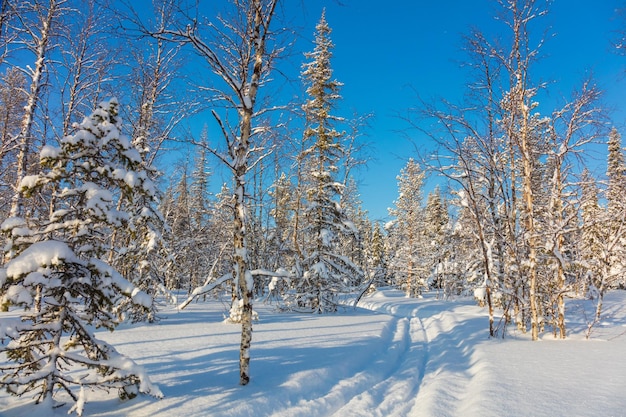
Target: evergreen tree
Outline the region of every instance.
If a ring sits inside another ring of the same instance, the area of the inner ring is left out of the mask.
[[[390,214],[396,219],[390,232],[395,250],[393,255],[391,268],[396,276],[397,281],[404,289],[407,295],[411,297],[419,296],[427,284],[426,280],[429,273],[425,257],[428,251],[426,244],[424,230],[425,224],[422,191],[425,176],[424,172],[416,161],[410,158],[398,177],[398,184],[399,196],[395,203],[395,207],[389,210]]]
[[[8,238],[6,257],[10,259],[0,273],[2,303],[25,308],[19,320],[13,324],[2,323],[0,338],[11,340],[0,348],[11,362],[2,368],[3,376],[0,382],[9,392],[19,395],[35,391],[38,402],[52,404],[53,396],[60,396],[58,388],[76,402],[74,410],[81,414],[87,388],[119,389],[121,397],[133,397],[138,391],[161,396],[160,390],[152,385],[142,369],[131,360],[119,354],[114,347],[96,338],[94,328],[114,329],[123,317],[120,304],[129,299],[136,308],[147,310],[153,306],[151,297],[137,289],[105,260],[112,249],[111,236],[118,230],[132,226],[132,218],[143,213],[145,208],[136,213],[118,209],[113,195],[118,194],[122,200],[134,199],[139,194],[152,201],[156,189],[143,168],[139,152],[132,146],[129,139],[120,133],[121,124],[116,99],[103,103],[79,125],[76,133],[63,139],[59,147],[45,146],[40,153],[42,173],[22,178],[20,188],[25,198],[33,198],[45,189],[50,190],[52,197],[48,219],[23,219],[14,217],[3,221],[2,230]],[[82,367],[85,371],[78,377],[68,372],[74,366]]]
[[[385,247],[387,238],[379,222],[374,222],[373,229],[371,235],[371,239],[366,247],[369,266],[373,271],[372,273],[374,278],[373,283],[374,286],[382,286],[389,285],[388,276],[388,262]]]
[[[606,213],[608,217],[605,222],[608,227],[604,228],[608,235],[605,239],[607,245],[609,270],[605,278],[607,287],[626,287],[626,281],[626,228],[626,165],[621,140],[621,135],[614,127],[609,134],[607,168],[607,177],[608,181],[606,195],[608,209]]]
[[[448,213],[438,185],[428,196],[425,209],[424,218],[425,235],[427,252],[426,258],[427,264],[431,272],[430,281],[434,287],[441,289],[445,287],[447,262],[447,258],[449,254],[449,248],[446,246],[447,240]]]
[[[171,249],[172,264],[168,273],[174,277],[169,280],[175,282],[178,289],[187,289],[190,293],[193,288],[194,279],[193,278],[194,271],[190,265],[194,244],[193,238],[194,228],[190,207],[189,186],[187,171],[186,167],[183,167],[181,176],[173,191],[174,195],[173,197],[172,208],[168,220],[171,229],[169,235],[169,246]]]
[[[608,144],[607,173],[608,184],[606,193],[606,197],[608,205],[608,211],[610,224],[609,229],[613,231],[619,228],[624,222],[625,215],[624,210],[626,199],[626,163],[624,157],[621,140],[621,136],[615,127],[609,134]]]
[[[291,225],[293,216],[293,186],[287,175],[283,172],[276,181],[270,194],[274,201],[273,208],[270,213],[274,222],[274,226],[273,231],[270,236],[272,251],[276,258],[268,260],[268,265],[273,269],[293,267],[293,259],[295,254],[292,245],[291,235],[293,232]]]
[[[587,168],[581,174],[581,200],[580,204],[581,216],[581,226],[579,256],[579,260],[583,285],[580,292],[593,298],[597,296],[597,289],[602,286],[602,279],[604,272],[604,262],[606,258],[604,248],[606,234],[603,233],[602,216],[602,210],[599,204],[599,191],[595,180]]]
[[[302,248],[300,265],[302,272],[297,285],[297,307],[317,312],[336,311],[338,301],[338,294],[344,287],[346,282],[362,274],[358,267],[338,251],[339,235],[355,234],[354,226],[347,218],[339,202],[344,187],[336,180],[339,163],[343,154],[340,139],[343,133],[335,129],[335,124],[343,119],[331,114],[338,99],[340,83],[333,79],[331,61],[333,44],[330,38],[331,30],[323,13],[316,27],[314,51],[305,55],[310,61],[303,66],[302,77],[308,98],[303,106],[306,122],[303,140],[305,147],[303,154],[305,174],[304,181],[305,198],[302,221],[305,246]]]

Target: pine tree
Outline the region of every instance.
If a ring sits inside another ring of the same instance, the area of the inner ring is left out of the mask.
[[[608,184],[606,194],[609,216],[611,224],[609,228],[614,231],[624,222],[624,211],[626,196],[626,164],[623,152],[621,140],[621,136],[615,127],[609,134],[608,144],[607,173]]]
[[[366,248],[369,263],[369,267],[374,271],[372,273],[374,278],[373,283],[374,286],[380,286],[389,285],[388,278],[388,263],[385,245],[387,239],[379,222],[375,222],[373,228],[370,241]]]
[[[447,238],[448,213],[438,185],[428,196],[425,210],[424,221],[427,256],[427,265],[431,273],[431,281],[433,286],[439,289],[445,288],[445,281],[447,258],[449,254],[449,249],[446,245]]]
[[[190,201],[187,168],[183,167],[181,170],[181,176],[173,190],[173,194],[172,209],[168,218],[168,223],[170,227],[170,232],[168,235],[168,243],[171,250],[172,264],[168,272],[172,277],[168,281],[175,282],[178,289],[186,289],[190,292],[193,288],[193,276],[194,271],[189,264],[193,249],[194,244],[193,240],[194,226],[192,223],[192,215],[190,211]]]
[[[301,248],[301,260],[302,276],[298,281],[298,297],[297,304],[300,308],[309,309],[316,312],[336,311],[338,300],[337,296],[344,286],[344,282],[362,274],[358,267],[346,257],[338,253],[338,236],[355,233],[353,224],[348,221],[339,202],[343,188],[336,178],[342,151],[340,140],[343,133],[336,130],[335,124],[342,119],[331,114],[339,97],[340,83],[333,79],[331,61],[333,44],[330,38],[331,30],[326,20],[324,11],[316,27],[314,51],[305,55],[310,61],[303,66],[302,77],[308,98],[303,106],[306,122],[303,140],[305,149],[302,156],[305,160],[303,164],[306,174],[304,178],[305,200],[302,219],[305,239],[305,247]]]
[[[390,234],[394,243],[395,251],[392,261],[392,268],[397,278],[401,279],[403,288],[408,296],[412,297],[419,296],[426,285],[426,280],[428,272],[425,261],[427,250],[425,244],[423,202],[422,192],[425,176],[424,172],[415,160],[410,158],[398,177],[399,198],[394,203],[395,207],[389,210],[391,216],[395,218],[394,224]]]
[[[283,171],[276,181],[270,194],[274,201],[273,208],[270,212],[274,225],[273,231],[270,236],[272,251],[275,255],[275,259],[270,259],[268,265],[272,269],[293,267],[293,258],[295,254],[292,245],[292,240],[290,235],[293,231],[291,226],[293,214],[293,185],[286,175]]]
[[[607,276],[607,286],[611,287],[626,286],[626,264],[624,260],[626,255],[626,246],[623,241],[626,234],[626,165],[621,140],[621,135],[614,127],[609,134],[607,165],[607,177],[608,181],[606,193],[607,207],[606,231],[609,233],[606,239],[609,259],[609,276]]]
[[[37,401],[52,404],[53,396],[59,397],[58,388],[76,402],[74,410],[81,414],[87,388],[118,389],[121,397],[131,397],[140,392],[161,396],[160,390],[151,384],[144,371],[131,360],[118,353],[114,347],[96,338],[93,327],[113,330],[123,317],[119,308],[124,299],[130,299],[137,309],[151,309],[152,298],[137,289],[105,260],[111,249],[111,236],[115,231],[128,227],[136,213],[117,209],[114,195],[119,194],[123,200],[140,194],[151,199],[155,192],[153,183],[148,179],[138,152],[121,132],[117,100],[103,103],[79,125],[76,133],[63,139],[59,147],[45,146],[40,153],[42,173],[22,178],[20,188],[26,198],[32,198],[44,189],[51,189],[52,197],[49,216],[46,220],[9,218],[2,225],[2,231],[8,238],[8,262],[0,273],[2,303],[24,308],[19,320],[12,325],[2,324],[0,338],[11,340],[0,348],[11,362],[2,368],[3,377],[0,382],[9,392],[18,395],[35,392]],[[84,368],[79,378],[67,371],[76,366]]]
[[[580,264],[583,284],[581,292],[593,298],[598,296],[597,291],[602,285],[602,278],[604,274],[604,263],[606,259],[604,248],[604,244],[606,240],[606,233],[603,233],[603,227],[602,211],[598,200],[599,192],[598,187],[595,180],[587,168],[581,175],[581,200],[580,204],[581,218],[580,249],[579,260]]]

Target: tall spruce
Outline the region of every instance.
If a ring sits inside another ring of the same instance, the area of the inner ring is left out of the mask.
[[[339,202],[343,191],[343,185],[336,180],[343,152],[340,139],[344,134],[335,127],[344,119],[332,114],[337,102],[340,98],[339,89],[342,84],[334,79],[331,63],[333,44],[330,38],[331,31],[323,11],[316,28],[313,52],[304,55],[310,61],[303,65],[302,79],[306,89],[307,99],[303,107],[306,124],[303,137],[304,149],[302,156],[305,176],[303,174],[304,203],[302,221],[302,233],[306,238],[302,247],[300,264],[302,276],[298,279],[296,304],[298,308],[321,313],[337,311],[338,295],[345,286],[345,282],[362,275],[360,269],[347,257],[340,254],[338,248],[340,235],[356,234],[354,226],[347,218]]]

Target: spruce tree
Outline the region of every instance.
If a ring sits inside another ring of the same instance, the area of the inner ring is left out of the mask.
[[[610,229],[615,230],[624,222],[624,213],[623,209],[625,206],[626,197],[624,193],[626,192],[626,163],[624,157],[621,140],[621,136],[615,127],[609,134],[608,144],[607,173],[608,185],[606,194],[609,216],[611,220]]]
[[[447,258],[449,254],[449,249],[446,245],[447,241],[448,212],[439,187],[440,186],[436,186],[433,192],[429,193],[427,199],[424,216],[425,237],[426,261],[431,273],[430,279],[433,286],[442,290],[445,286],[445,281]]]
[[[52,405],[53,397],[75,401],[74,411],[81,415],[87,390],[94,388],[119,389],[120,397],[133,397],[138,391],[161,396],[160,390],[151,384],[144,371],[131,360],[118,353],[114,347],[95,337],[94,328],[113,330],[122,318],[121,303],[128,299],[137,309],[149,310],[153,306],[151,297],[136,288],[106,261],[111,250],[112,235],[118,230],[132,226],[132,219],[138,214],[119,209],[114,196],[126,199],[141,195],[152,201],[155,190],[142,165],[140,154],[122,133],[117,100],[103,103],[79,125],[75,134],[64,138],[58,147],[46,146],[40,151],[41,174],[23,177],[19,187],[25,199],[37,197],[38,193],[47,192],[52,196],[48,218],[9,218],[2,223],[2,231],[8,238],[5,256],[9,260],[0,271],[0,291],[3,304],[24,309],[16,323],[6,323],[9,319],[2,319],[0,338],[10,341],[0,347],[10,362],[1,368],[0,385],[16,396],[33,392],[37,401]],[[76,367],[82,368],[82,372],[69,372]]]
[[[581,174],[581,199],[580,203],[581,219],[581,226],[579,254],[579,262],[583,281],[582,292],[589,297],[594,298],[598,296],[597,289],[602,286],[602,278],[604,274],[606,256],[605,255],[604,245],[606,240],[606,235],[603,231],[602,222],[603,224],[602,213],[598,197],[599,191],[595,180],[587,168]]]
[[[425,257],[427,249],[425,245],[423,202],[422,191],[425,176],[424,172],[416,161],[410,159],[398,177],[399,198],[395,201],[395,207],[389,210],[391,215],[395,218],[393,226],[390,231],[391,237],[395,248],[391,268],[396,276],[397,284],[403,287],[407,295],[411,297],[419,296],[427,284],[428,269],[425,262]]]
[[[303,213],[303,232],[306,237],[300,264],[302,275],[298,280],[296,301],[298,308],[317,312],[337,311],[338,295],[345,286],[344,282],[362,274],[358,267],[346,257],[338,252],[339,236],[355,233],[353,224],[348,221],[340,204],[343,187],[336,179],[343,152],[340,139],[344,133],[336,130],[336,124],[343,120],[331,113],[340,97],[339,92],[340,83],[334,79],[331,64],[333,44],[330,38],[331,30],[326,20],[324,11],[316,27],[314,51],[305,55],[310,61],[303,66],[302,76],[308,98],[303,106],[306,122],[303,140],[305,149],[302,156],[305,160],[303,165],[306,173],[304,179],[305,199]]]
[[[626,166],[621,141],[621,134],[614,128],[610,131],[608,143],[607,174],[608,183],[606,192],[607,210],[604,216],[604,244],[606,268],[600,281],[602,285],[598,288],[601,298],[607,288],[626,287],[626,263],[623,259],[626,255],[626,246],[623,239],[626,235]],[[600,301],[597,315],[600,316],[601,305]]]

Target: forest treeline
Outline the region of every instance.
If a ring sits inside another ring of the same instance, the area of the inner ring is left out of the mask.
[[[162,395],[139,366],[93,335],[94,328],[114,329],[121,321],[159,321],[159,302],[178,302],[173,294],[187,296],[181,307],[202,297],[228,297],[231,321],[241,323],[240,383],[248,384],[254,301],[272,303],[283,311],[330,313],[380,286],[396,286],[412,297],[436,290],[442,298],[472,295],[489,310],[489,336],[504,336],[509,325],[530,333],[533,341],[546,331],[565,339],[565,297],[589,297],[597,301],[597,320],[601,319],[604,292],[625,286],[626,166],[620,135],[602,104],[602,93],[590,76],[564,101],[547,100],[548,85],[534,72],[545,40],[542,19],[549,10],[549,1],[499,0],[501,36],[495,40],[475,28],[463,38],[469,75],[464,103],[418,101],[398,123],[436,145],[422,154],[409,155],[397,179],[398,197],[389,210],[390,222],[372,221],[359,198],[357,172],[369,162],[368,115],[345,115],[341,105],[341,81],[334,78],[332,32],[324,11],[314,31],[312,48],[302,57],[290,53],[298,29],[287,25],[290,6],[278,0],[223,1],[209,6],[181,0],[156,0],[144,9],[125,1],[75,0],[2,0],[0,14],[0,220],[4,242],[0,283],[1,305],[10,315],[0,318],[0,384],[14,395],[32,394],[39,403],[64,395],[74,400],[76,413],[82,414],[85,388],[118,389],[124,399],[141,392]],[[594,173],[598,146],[606,149],[607,175]],[[288,59],[302,70],[291,80],[282,69]],[[223,185],[212,174],[220,167],[231,176]],[[287,86],[297,84],[295,97],[278,93]],[[434,189],[426,186],[435,177],[444,178]],[[68,370],[84,367],[82,376]]]

